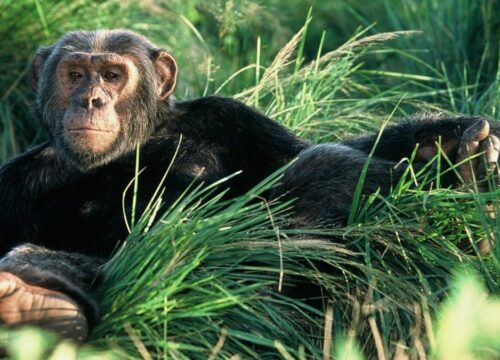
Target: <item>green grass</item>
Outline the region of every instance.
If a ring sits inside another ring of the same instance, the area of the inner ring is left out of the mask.
[[[488,205],[500,212],[499,191],[493,184],[487,193],[439,188],[439,180],[424,170],[414,175],[409,171],[388,196],[357,197],[348,226],[327,231],[335,240],[325,242],[322,229],[283,230],[290,204],[267,204],[255,199],[279,178],[279,172],[244,196],[225,202],[209,188],[190,189],[163,215],[154,211],[162,193],[161,188],[146,214],[127,214],[132,232],[106,266],[106,279],[98,295],[104,316],[79,356],[104,356],[156,358],[312,358],[393,358],[407,353],[411,358],[458,358],[494,358],[500,355],[498,286],[500,218],[490,218],[484,208]],[[384,123],[413,112],[425,110],[498,116],[500,108],[499,73],[500,11],[493,1],[376,1],[369,4],[359,1],[316,2],[308,18],[309,1],[172,1],[134,3],[113,1],[4,1],[0,2],[0,61],[0,158],[1,162],[44,138],[28,109],[34,94],[29,82],[29,60],[38,45],[49,43],[66,31],[79,28],[126,27],[141,32],[172,51],[180,66],[181,80],[176,95],[180,99],[215,93],[236,97],[254,106],[314,142],[334,141],[367,131],[378,131]],[[49,352],[66,359],[77,350],[70,344],[30,332],[4,332],[0,340],[8,344],[12,358],[44,358]],[[269,289],[278,288],[283,280],[285,286],[301,286],[302,281],[320,283],[329,294],[330,304],[324,313]],[[489,242],[494,250],[484,257],[479,251],[479,242]],[[422,34],[395,31],[420,30]]]

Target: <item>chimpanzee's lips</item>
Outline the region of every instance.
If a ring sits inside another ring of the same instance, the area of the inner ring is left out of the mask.
[[[104,129],[89,127],[81,127],[79,128],[68,128],[68,131],[71,132],[84,132],[82,133],[89,132],[101,132],[110,133],[114,131],[108,129]]]
[[[77,152],[86,152],[99,153],[105,151],[116,139],[118,135],[117,131],[107,128],[101,128],[87,125],[79,126],[75,124],[74,127],[66,128],[66,139],[69,145]]]

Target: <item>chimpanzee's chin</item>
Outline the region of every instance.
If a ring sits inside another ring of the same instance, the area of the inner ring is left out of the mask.
[[[106,164],[110,161],[109,157],[104,154],[94,153],[90,151],[85,151],[81,149],[77,151],[68,146],[64,146],[62,147],[58,147],[58,150],[61,160],[67,163],[68,166],[76,169],[82,172],[86,172]]]
[[[64,158],[69,165],[79,170],[80,171],[85,172],[103,165],[103,162],[98,159],[94,156],[87,154],[79,154],[71,153],[69,154],[65,154]]]
[[[68,162],[81,171],[89,171],[112,163],[122,158],[130,158],[135,151],[135,147],[129,148],[122,142],[118,141],[104,151],[98,152],[88,151],[90,150],[77,152],[71,151],[67,154],[66,158]]]

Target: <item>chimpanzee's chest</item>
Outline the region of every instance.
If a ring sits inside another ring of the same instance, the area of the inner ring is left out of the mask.
[[[85,176],[76,181],[43,194],[45,199],[40,207],[45,207],[45,214],[51,214],[40,219],[39,226],[44,230],[39,232],[37,241],[46,246],[57,249],[102,255],[106,255],[112,252],[117,242],[124,239],[128,233],[126,225],[125,216],[129,217],[131,205],[126,190],[127,185],[134,177],[124,173],[106,175],[101,177]],[[139,203],[142,203],[142,198],[139,198]]]
[[[134,200],[135,170],[133,166],[119,166],[120,164],[109,166],[99,171],[68,179],[66,183],[45,193],[33,204],[39,209],[34,212],[32,241],[51,248],[103,256],[109,255],[121,240],[125,239],[133,222],[132,218],[134,213],[136,222],[147,207],[156,191],[160,186],[165,189],[162,196],[164,209],[174,202],[192,182],[201,182],[208,184],[224,176],[225,172],[204,161],[199,161],[195,158],[179,162],[171,167],[167,174],[169,163],[148,164],[139,167],[140,173],[138,177],[137,192]]]
[[[137,197],[134,202],[135,153],[128,158],[122,158],[92,171],[81,172],[65,167],[55,156],[54,150],[46,145],[32,150],[1,169],[0,178],[0,255],[19,243],[34,243],[54,249],[104,256],[108,256],[129,233],[127,223],[131,225],[132,210],[135,203],[135,220],[139,218],[160,185],[165,190],[162,194],[163,210],[170,205],[192,184],[198,182],[208,185],[241,169],[238,162],[233,159],[235,155],[220,146],[186,138],[178,149],[177,142],[167,140],[142,148],[140,155]],[[230,188],[229,196],[239,195],[253,185],[255,181],[241,180],[252,178],[241,174],[220,186],[224,189]]]

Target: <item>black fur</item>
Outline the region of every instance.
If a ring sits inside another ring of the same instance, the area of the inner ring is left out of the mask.
[[[284,195],[297,199],[294,205],[295,225],[304,226],[330,226],[334,224],[343,224],[348,217],[360,174],[367,160],[366,154],[359,150],[340,144],[323,144],[312,146],[301,153],[297,161],[287,169],[281,183],[273,192],[272,196],[276,197]],[[379,190],[382,195],[388,194],[390,187],[398,181],[405,169],[405,164],[396,167],[396,162],[379,158],[375,158],[369,163],[368,172],[363,185],[363,195],[369,195]]]
[[[134,176],[136,143],[140,144],[140,167],[145,169],[140,178],[138,212],[144,209],[169,164],[180,141],[180,150],[165,184],[168,191],[164,198],[167,207],[196,179],[208,184],[241,170],[242,174],[229,181],[229,196],[241,195],[277,169],[298,156],[299,160],[286,173],[281,186],[275,190],[275,195],[299,196],[295,211],[301,224],[316,224],[325,220],[334,223],[344,222],[359,175],[377,136],[370,135],[338,144],[312,145],[261,113],[235,100],[219,97],[209,97],[176,103],[172,98],[158,101],[153,86],[157,81],[151,61],[159,50],[145,38],[128,31],[69,33],[54,45],[40,50],[33,64],[34,78],[37,94],[35,115],[49,135],[49,141],[11,160],[0,169],[0,254],[5,254],[15,246],[28,242],[39,246],[14,249],[0,264],[0,268],[17,274],[28,282],[62,290],[83,304],[90,318],[96,318],[97,311],[89,289],[102,261],[127,234],[121,208],[122,194],[127,184]],[[74,50],[88,52],[98,45],[102,51],[130,54],[138,60],[141,76],[139,88],[134,95],[121,135],[107,152],[98,156],[83,157],[71,152],[60,136],[62,114],[54,110],[55,68],[63,55]],[[410,156],[417,142],[424,142],[436,135],[457,139],[465,127],[478,119],[474,118],[438,118],[434,115],[423,115],[387,128],[378,147],[365,184],[365,193],[381,188],[384,194],[401,172],[392,168],[399,159]]]
[[[134,177],[135,153],[129,153],[102,166],[82,171],[67,162],[56,146],[46,143],[13,159],[0,169],[0,190],[0,208],[3,214],[0,220],[1,251],[5,252],[13,245],[28,241],[60,250],[76,251],[93,255],[107,256],[113,250],[117,242],[127,236],[121,208],[122,194],[128,182]],[[139,211],[144,208],[170,163],[182,135],[180,149],[165,185],[169,191],[164,198],[167,205],[177,198],[195,178],[208,184],[241,170],[243,174],[230,181],[228,185],[232,196],[242,194],[275,170],[293,158],[309,144],[265,116],[234,100],[215,97],[209,97],[178,104],[142,147],[140,167],[145,169],[140,178]]]

